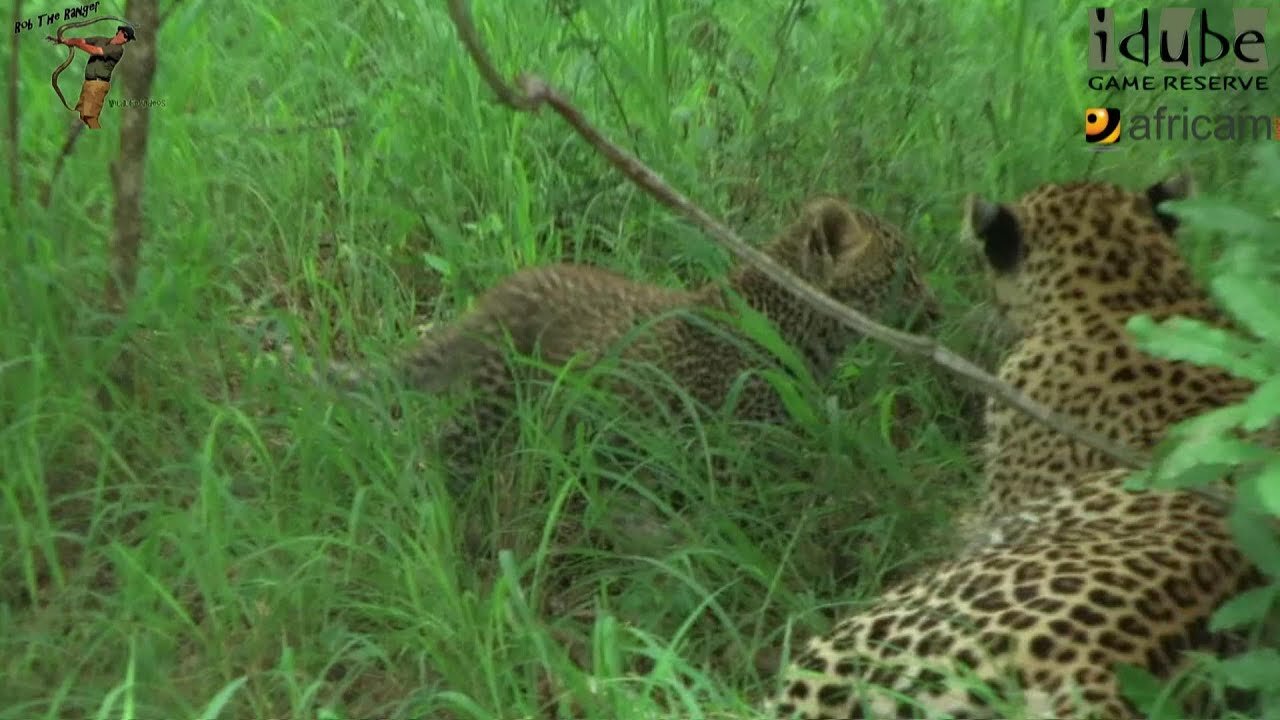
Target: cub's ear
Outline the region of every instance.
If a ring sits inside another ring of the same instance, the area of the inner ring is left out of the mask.
[[[1193,178],[1189,172],[1184,171],[1148,187],[1145,193],[1157,218],[1165,231],[1172,234],[1179,225],[1179,219],[1166,209],[1162,209],[1162,204],[1171,200],[1175,201],[1186,199],[1194,195],[1195,190]]]
[[[847,205],[835,198],[821,198],[806,204],[805,213],[809,219],[808,249],[810,254],[818,257],[839,258],[860,245],[859,223]]]
[[[1018,222],[1010,210],[1003,205],[992,203],[975,194],[968,197],[966,212],[966,220],[974,235],[982,241],[985,256],[993,269],[998,272],[1006,273],[1014,270],[1026,252],[1025,244]]]

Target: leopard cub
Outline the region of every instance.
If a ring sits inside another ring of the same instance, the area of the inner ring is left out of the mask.
[[[576,264],[556,264],[516,271],[483,294],[472,309],[453,323],[434,329],[393,366],[407,386],[434,394],[464,384],[475,390],[481,436],[487,437],[513,413],[517,376],[508,352],[537,357],[543,367],[557,369],[572,361],[578,367],[594,365],[611,352],[624,361],[654,365],[701,403],[716,409],[723,404],[741,373],[760,364],[731,328],[723,327],[726,314],[733,315],[732,294],[773,323],[783,338],[802,355],[816,380],[828,378],[841,352],[857,337],[855,332],[817,311],[750,265],[738,266],[726,279],[691,290],[679,290],[635,281],[602,268]],[[798,217],[763,248],[771,258],[844,304],[878,318],[911,319],[913,329],[930,325],[939,317],[938,304],[920,275],[916,254],[896,227],[835,198],[818,197],[805,203]],[[752,374],[734,409],[737,417],[774,423],[786,417],[781,400],[764,379]],[[369,381],[367,370],[335,363],[329,378],[351,388]],[[631,383],[615,389],[641,403],[649,396]]]

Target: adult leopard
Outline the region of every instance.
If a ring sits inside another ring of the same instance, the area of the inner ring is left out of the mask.
[[[985,472],[989,487],[979,518],[993,535],[961,556],[906,581],[810,643],[786,671],[784,689],[770,704],[779,718],[939,717],[998,718],[1021,706],[1032,717],[1128,719],[1139,715],[1120,690],[1114,666],[1133,663],[1164,679],[1176,672],[1186,650],[1216,650],[1222,640],[1208,631],[1208,619],[1221,602],[1260,579],[1236,549],[1219,506],[1192,493],[1128,492],[1122,486],[1129,472],[1098,453],[996,403],[988,403]],[[1143,312],[1158,319],[1180,314],[1221,326],[1228,323],[1196,281],[1172,239],[1178,221],[1163,204],[1190,194],[1190,178],[1180,175],[1136,193],[1099,181],[1043,185],[1008,205],[971,197],[966,220],[982,244],[998,304],[1023,334],[999,370],[1002,379],[1076,422],[1116,441],[1148,449],[1176,422],[1245,397],[1252,385],[1213,369],[1155,358],[1139,350],[1124,329],[1129,317]]]

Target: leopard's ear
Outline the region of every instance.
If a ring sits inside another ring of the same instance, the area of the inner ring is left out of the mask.
[[[1020,227],[1014,214],[1004,205],[990,202],[975,194],[968,196],[965,216],[966,222],[974,236],[981,240],[987,261],[996,272],[1005,273],[1013,271],[1025,254],[1025,243]]]
[[[1169,233],[1175,232],[1179,225],[1179,219],[1161,205],[1167,202],[1187,199],[1195,194],[1194,180],[1189,171],[1184,170],[1147,188],[1145,194],[1156,216],[1164,230]]]
[[[813,256],[830,258],[834,260],[844,256],[861,245],[861,236],[859,223],[850,208],[843,202],[835,198],[823,197],[807,203],[804,212],[809,222],[809,234],[807,240],[808,251]]]

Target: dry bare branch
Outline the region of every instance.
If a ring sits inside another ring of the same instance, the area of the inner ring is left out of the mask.
[[[548,105],[616,168],[664,205],[683,216],[725,247],[740,260],[755,266],[771,279],[828,316],[905,354],[926,358],[958,376],[987,394],[1055,430],[1104,454],[1124,466],[1141,469],[1150,463],[1149,454],[1126,447],[1080,427],[1044,406],[1031,400],[1006,383],[928,337],[918,336],[889,328],[846,306],[810,285],[762,252],[748,245],[733,232],[668,184],[640,160],[604,137],[562,93],[537,75],[525,73],[516,78],[517,89],[504,82],[480,41],[466,0],[448,0],[449,11],[460,38],[482,76],[504,105],[520,111],[535,112],[543,105]]]

